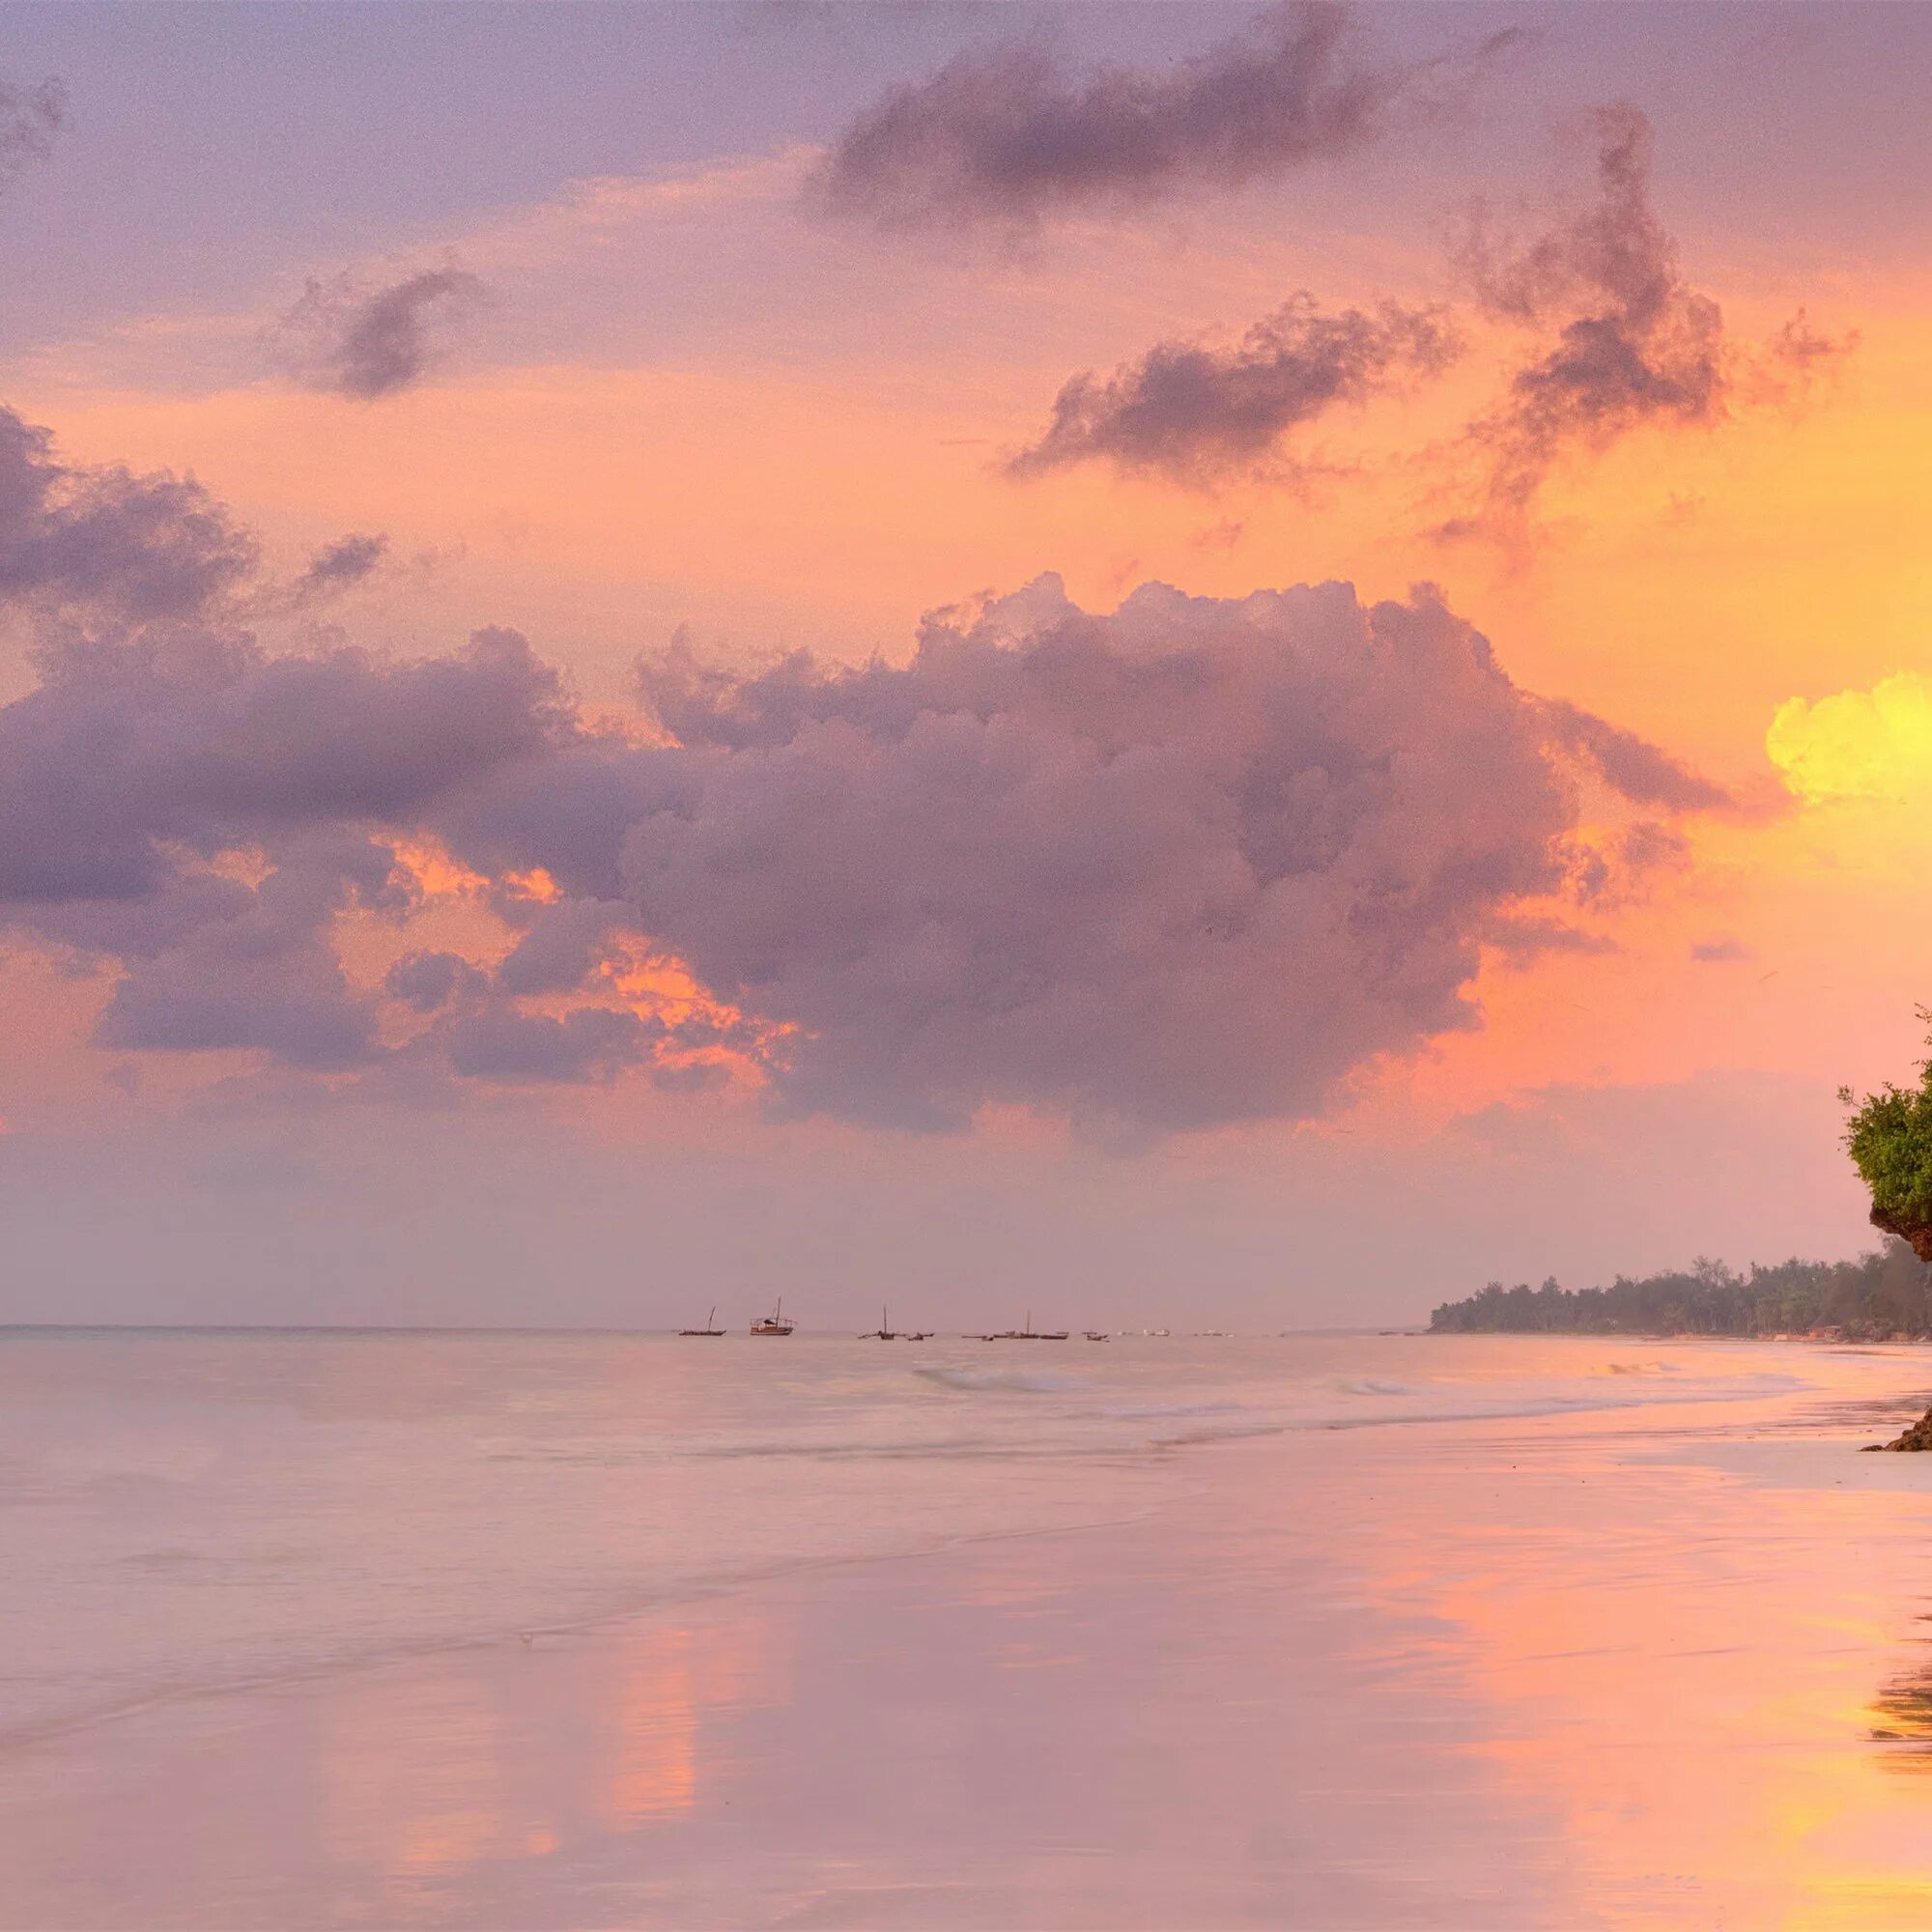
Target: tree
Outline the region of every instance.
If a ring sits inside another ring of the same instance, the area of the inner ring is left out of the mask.
[[[1902,1088],[1890,1083],[1860,1099],[1849,1086],[1839,1090],[1840,1103],[1855,1109],[1847,1122],[1843,1141],[1857,1169],[1872,1194],[1872,1224],[1908,1241],[1921,1260],[1932,1261],[1932,1056],[1918,1063],[1920,1079],[1915,1088]],[[1932,1050],[1932,1009],[1920,1006],[1916,1012],[1928,1029],[1927,1047]]]

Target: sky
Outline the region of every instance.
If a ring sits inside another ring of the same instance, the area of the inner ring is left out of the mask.
[[[1932,412],[1925,9],[1838,6],[212,6],[155,3],[0,14],[0,1320],[663,1325],[785,1301],[807,1326],[969,1326],[1032,1311],[1083,1325],[1275,1328],[1407,1322],[1492,1278],[1585,1284],[1690,1262],[1852,1254],[1869,1241],[1835,1090],[1911,1076],[1931,994],[1932,577],[1923,540]]]

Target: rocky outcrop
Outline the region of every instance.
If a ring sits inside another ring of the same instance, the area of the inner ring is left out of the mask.
[[[1865,1445],[1865,1452],[1904,1452],[1932,1451],[1932,1408],[1927,1413],[1893,1440],[1885,1443]]]
[[[1869,1217],[1873,1226],[1907,1242],[1921,1262],[1932,1264],[1932,1222],[1910,1219],[1874,1207]]]

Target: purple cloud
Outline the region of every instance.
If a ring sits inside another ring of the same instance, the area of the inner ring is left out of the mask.
[[[1728,794],[1634,732],[1611,724],[1564,700],[1542,699],[1539,703],[1552,741],[1588,760],[1613,789],[1632,802],[1675,812],[1693,812],[1718,809],[1730,803]]]
[[[283,317],[277,336],[293,364],[310,385],[356,401],[374,401],[409,389],[447,353],[452,335],[488,299],[484,283],[472,273],[449,267],[420,271],[374,292],[348,274],[327,284],[311,278],[300,300]]]
[[[71,620],[141,623],[200,613],[237,588],[256,567],[255,542],[198,483],[164,473],[137,475],[118,466],[93,468],[66,465],[55,456],[48,433],[0,406],[0,600],[62,611]]]
[[[382,565],[389,551],[389,539],[384,534],[352,533],[323,547],[286,591],[284,601],[290,608],[300,610],[327,603],[368,580]]]
[[[430,1013],[442,1009],[462,995],[485,991],[489,977],[457,952],[441,951],[413,952],[395,962],[384,976],[384,990],[418,1012]]]
[[[1560,926],[1511,923],[1516,905],[1563,890],[1574,863],[1577,761],[1637,804],[1671,809],[1713,793],[1636,757],[1627,734],[1585,732],[1511,685],[1480,637],[1431,594],[1364,609],[1345,585],[1262,593],[1227,604],[1148,585],[1109,618],[1078,611],[1048,580],[973,618],[932,619],[910,665],[838,668],[798,654],[756,675],[724,675],[676,651],[643,667],[643,695],[680,743],[657,750],[583,743],[541,772],[514,772],[438,823],[458,851],[486,870],[542,866],[569,896],[623,903],[630,928],[685,961],[717,999],[784,1033],[767,1066],[781,1107],[924,1127],[956,1127],[992,1100],[1062,1109],[1094,1124],[1163,1129],[1314,1112],[1331,1083],[1364,1061],[1470,1022],[1465,993],[1483,945],[1503,937],[1519,951],[1566,942]]]
[[[1078,205],[1134,204],[1190,188],[1237,186],[1355,153],[1380,134],[1392,107],[1441,63],[1378,64],[1357,53],[1350,14],[1343,7],[1312,4],[1270,9],[1224,44],[1155,73],[1105,67],[1081,79],[1067,74],[1052,51],[1018,39],[962,54],[923,81],[895,89],[859,117],[839,137],[810,188],[815,203],[832,213],[889,229],[981,221],[1023,227]],[[1474,50],[1478,59],[1514,37],[1512,31]]]
[[[505,1082],[577,1082],[606,1079],[649,1058],[663,1032],[633,1011],[595,1007],[579,1009],[560,1017],[521,1011],[500,1003],[457,1018],[442,1036],[452,1068],[459,1076]]]
[[[1598,198],[1526,246],[1500,245],[1479,220],[1462,262],[1482,309],[1493,319],[1545,333],[1544,346],[1513,374],[1504,400],[1466,433],[1488,469],[1481,510],[1441,526],[1448,537],[1520,531],[1549,474],[1574,451],[1602,451],[1643,425],[1713,427],[1728,417],[1742,373],[1750,373],[1754,386],[1788,393],[1852,346],[1818,335],[1800,313],[1760,357],[1752,358],[1728,336],[1719,303],[1685,281],[1673,239],[1651,205],[1652,137],[1649,121],[1634,104],[1619,102],[1596,111]]]
[[[326,832],[289,843],[279,851],[276,864],[233,911],[194,925],[168,946],[130,963],[100,1016],[97,1037],[106,1047],[169,1051],[260,1050],[295,1067],[332,1072],[363,1064],[375,1056],[375,1006],[353,990],[329,941],[332,918],[351,904],[396,905],[401,897],[392,850],[378,840]]]
[[[0,191],[4,191],[23,170],[49,157],[55,138],[68,125],[67,90],[58,79],[49,79],[28,89],[0,81]]]
[[[101,521],[92,563],[0,580],[41,633],[40,684],[0,710],[0,923],[116,970],[99,1037],[122,1051],[247,1050],[312,1072],[346,1074],[400,1059],[460,1081],[605,1080],[633,1065],[674,1087],[714,1080],[720,1051],[758,1063],[778,1109],[928,1128],[959,1127],[989,1102],[1062,1111],[1098,1134],[1140,1133],[1310,1114],[1351,1069],[1472,1021],[1467,990],[1486,946],[1520,954],[1582,943],[1560,905],[1605,901],[1620,869],[1668,859],[1671,820],[1722,795],[1632,733],[1513,686],[1479,635],[1429,589],[1367,608],[1342,583],[1208,600],[1147,584],[1110,616],[1077,610],[1050,578],[984,609],[929,618],[909,663],[847,667],[797,653],[753,673],[719,668],[678,645],[640,664],[639,691],[667,742],[590,730],[521,636],[485,629],[455,654],[399,663],[347,647],[272,657],[227,617],[217,570],[207,613],[77,631],[60,598],[121,584],[124,612],[182,602],[141,594],[157,527],[230,528],[191,485],[126,483],[156,494],[156,515]],[[380,986],[352,982],[334,943],[344,916],[407,921],[419,890],[400,849],[428,838],[479,873],[514,942],[497,964],[407,952]],[[638,951],[679,960],[704,995],[636,1009],[611,998],[601,968]],[[1634,823],[1614,850],[1581,848],[1583,778],[1622,798]],[[53,515],[33,489],[10,528]],[[29,439],[21,476],[41,477],[46,454]]]
[[[244,636],[174,629],[119,640],[71,642],[45,652],[40,687],[0,709],[0,923],[119,965],[124,974],[99,1021],[103,1044],[155,1050],[257,1049],[312,1070],[350,1066],[377,1058],[375,999],[349,986],[331,942],[335,916],[353,906],[399,915],[411,901],[391,842],[396,833],[502,766],[544,757],[574,731],[554,676],[512,633],[481,633],[460,656],[396,666],[346,649],[307,658],[269,658]]]
[[[1439,312],[1383,304],[1373,314],[1355,308],[1325,316],[1304,293],[1254,327],[1234,348],[1218,349],[1188,341],[1164,342],[1103,381],[1090,372],[1071,379],[1060,391],[1047,431],[1009,465],[1009,473],[1023,478],[1088,460],[1105,460],[1124,472],[1159,475],[1185,484],[1204,484],[1278,458],[1286,438],[1339,405],[1363,403],[1408,376],[1436,374],[1460,353],[1460,337]]]

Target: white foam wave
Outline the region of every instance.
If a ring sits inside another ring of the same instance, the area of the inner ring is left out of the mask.
[[[916,1368],[913,1373],[924,1379],[958,1391],[1034,1394],[1061,1394],[1077,1391],[1090,1385],[1076,1378],[1043,1372],[1005,1368],[976,1368],[927,1366]]]

